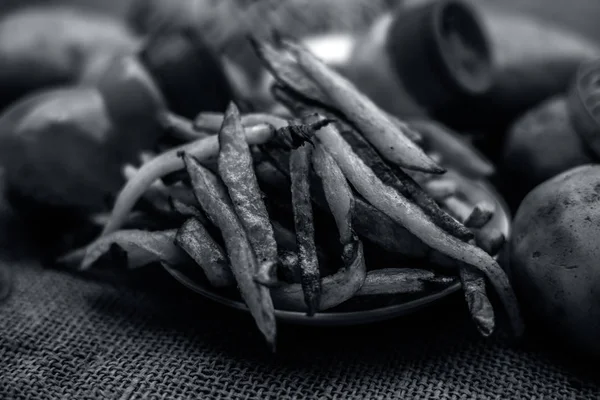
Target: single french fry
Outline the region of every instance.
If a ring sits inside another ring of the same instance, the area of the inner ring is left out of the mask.
[[[198,129],[194,127],[192,121],[170,112],[164,114],[163,119],[163,125],[168,134],[180,140],[187,142],[205,138],[212,135],[213,133],[207,130]]]
[[[476,204],[468,218],[465,221],[465,226],[475,229],[481,229],[493,218],[495,210],[495,205],[489,202],[481,202]]]
[[[233,102],[226,111],[222,126],[218,135],[220,148],[218,160],[218,168],[221,178],[225,184],[232,200],[234,209],[242,224],[259,261],[259,268],[256,279],[266,285],[272,285],[276,283],[277,246],[269,217],[255,173],[250,149],[246,141],[239,111]]]
[[[495,168],[492,163],[483,156],[479,151],[463,138],[438,122],[431,120],[411,120],[407,124],[422,135],[423,140],[431,149],[439,153],[444,163],[449,166],[472,178],[484,178],[494,174]]]
[[[414,268],[388,268],[369,271],[366,276],[365,281],[363,285],[356,295],[359,296],[389,294],[413,294],[420,293],[425,294],[445,288],[457,282],[457,277],[439,275],[431,271]]]
[[[426,192],[430,194],[432,198],[439,202],[441,202],[452,196],[454,196],[457,192],[457,186],[455,182],[450,179],[434,179],[424,183],[424,188]]]
[[[212,286],[217,287],[229,287],[235,285],[235,281],[228,263],[227,256],[221,247],[215,242],[201,222],[195,218],[189,218],[177,232],[175,239],[175,243],[191,257],[202,269],[207,279]]]
[[[181,258],[181,252],[175,245],[174,241],[176,232],[175,230],[160,231],[154,231],[136,230],[133,229],[129,230],[121,230],[105,236],[86,247],[82,252],[83,258],[80,265],[80,270],[86,270],[93,266],[101,257],[110,252],[113,246],[117,246],[124,251],[127,256],[127,264],[128,268],[135,268],[155,262],[163,261],[172,264],[176,264]]]
[[[293,151],[290,157],[290,164],[292,199],[292,206],[294,217],[294,222],[299,253],[299,263],[301,275],[301,281],[307,307],[307,314],[312,315],[319,310],[321,291],[321,279],[317,254],[314,235],[314,223],[309,182],[309,173],[312,148],[310,144],[306,144]]]

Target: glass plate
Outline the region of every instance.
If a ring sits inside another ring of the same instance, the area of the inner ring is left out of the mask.
[[[395,304],[363,310],[337,312],[339,311],[324,311],[309,317],[303,312],[280,310],[275,310],[275,315],[277,319],[283,322],[306,325],[329,326],[336,326],[365,324],[393,318],[408,314],[439,301],[461,289],[460,282],[449,287],[422,297],[399,302]],[[472,204],[485,200],[495,203],[496,207],[495,215],[489,224],[501,230],[508,239],[510,231],[510,223],[511,219],[510,212],[501,196],[487,183],[480,181],[473,181],[463,178],[458,179],[460,193],[468,193],[467,201]],[[248,312],[246,305],[242,302],[217,292],[207,283],[203,281],[193,281],[182,273],[165,267],[168,273],[181,284],[196,293],[204,297],[228,307],[241,311]],[[454,175],[451,171],[447,173]]]

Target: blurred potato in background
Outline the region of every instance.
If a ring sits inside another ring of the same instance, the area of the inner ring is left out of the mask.
[[[545,18],[551,19],[587,36],[600,41],[600,25],[595,18],[589,18],[590,15],[600,15],[600,1],[596,0],[469,0],[475,3],[482,2],[498,3],[501,7],[510,7]],[[125,14],[132,0],[1,0],[0,5],[0,13],[5,12],[10,9],[28,4],[42,4],[65,3],[74,4],[84,7],[90,6],[94,8],[121,16]],[[295,4],[301,4],[304,15],[314,14],[310,8],[305,7],[306,3],[317,3],[324,0],[299,1],[295,0],[276,0],[281,4],[287,3],[291,8]],[[216,2],[234,4],[242,8],[250,2],[246,0],[218,0]],[[375,0],[368,2],[375,4],[380,3],[393,4],[405,1],[418,2],[430,0],[387,0],[383,1]],[[366,2],[363,0],[341,0],[348,3]],[[161,0],[171,2],[194,1],[198,0]],[[216,1],[208,0],[200,0],[207,4]],[[273,4],[274,0],[262,0]]]

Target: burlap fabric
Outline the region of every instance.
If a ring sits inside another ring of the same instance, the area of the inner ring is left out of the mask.
[[[14,272],[15,286],[9,299],[0,305],[0,399],[15,400],[82,399],[237,399],[241,400],[276,399],[438,399],[451,400],[474,399],[600,399],[600,383],[590,368],[549,351],[535,341],[517,346],[499,338],[484,341],[474,332],[459,295],[413,316],[378,324],[347,328],[315,328],[279,325],[278,353],[269,355],[251,321],[246,315],[223,308],[187,292],[158,271],[141,271],[120,281],[98,282],[49,269],[35,260],[23,234],[21,224],[3,212],[0,239],[3,251],[0,266]]]

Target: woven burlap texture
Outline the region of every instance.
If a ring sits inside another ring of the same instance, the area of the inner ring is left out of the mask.
[[[91,399],[205,399],[272,400],[305,399],[421,399],[425,400],[500,399],[556,400],[561,399],[600,399],[600,385],[589,370],[532,344],[515,346],[499,339],[483,340],[473,329],[459,296],[409,317],[361,327],[325,328],[298,327],[280,324],[277,354],[269,354],[251,320],[244,314],[218,306],[184,290],[159,271],[141,270],[122,282],[101,282],[85,279],[44,267],[34,260],[27,260],[32,253],[18,234],[20,224],[4,222],[0,239],[3,245],[1,268],[9,268],[14,274],[15,286],[10,298],[0,305],[0,399],[14,400]]]

